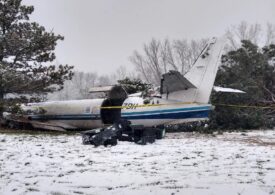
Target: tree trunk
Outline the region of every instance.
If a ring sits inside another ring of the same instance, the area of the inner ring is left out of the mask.
[[[1,103],[4,98],[4,94],[0,88],[0,101]]]
[[[3,102],[4,98],[3,83],[2,79],[2,75],[0,73],[0,118],[1,120],[4,105],[3,103],[4,101]]]
[[[4,94],[0,89],[0,121],[2,117],[2,113],[4,109],[4,106],[3,101],[4,103],[3,99],[4,101]],[[1,125],[1,124],[0,123],[0,125]]]

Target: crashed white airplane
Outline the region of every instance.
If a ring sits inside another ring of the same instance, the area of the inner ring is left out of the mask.
[[[112,124],[121,118],[129,121],[134,125],[142,125],[145,127],[152,127],[160,125],[174,124],[207,119],[210,111],[212,109],[212,105],[208,103],[220,62],[221,55],[224,45],[224,40],[213,38],[207,44],[188,73],[183,76],[178,72],[174,71],[164,74],[161,83],[159,95],[150,94],[145,97],[143,93],[128,95],[120,85],[108,87],[94,88],[90,92],[107,92],[107,97],[102,99],[93,99],[66,101],[59,101],[27,104],[21,108],[27,113],[22,117],[17,117],[11,114],[5,113],[6,122],[30,124],[34,128],[63,131],[70,130],[81,130],[97,128]],[[242,92],[221,88],[215,89],[226,92]]]

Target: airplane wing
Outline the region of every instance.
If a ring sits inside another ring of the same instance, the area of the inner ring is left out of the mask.
[[[213,87],[214,91],[219,92],[235,93],[246,93],[246,92],[236,89],[229,88],[225,88],[217,86],[215,86]]]
[[[107,97],[111,98],[112,99],[125,99],[129,96],[128,95],[124,88],[122,87],[124,86],[118,85],[109,85],[111,86],[106,86],[94,87],[89,90],[89,94],[90,93],[105,92]]]
[[[89,93],[105,92],[107,92],[111,91],[114,86],[112,85],[108,86],[104,86],[94,87],[90,88]]]

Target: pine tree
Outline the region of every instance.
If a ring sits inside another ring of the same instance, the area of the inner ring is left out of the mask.
[[[217,75],[215,85],[220,86],[240,89],[246,92],[245,94],[224,94],[214,93],[211,99],[213,104],[217,104],[216,108],[212,116],[211,123],[214,128],[217,127],[224,129],[236,129],[240,128],[247,129],[253,129],[263,127],[271,127],[275,125],[275,107],[268,109],[262,107],[273,107],[275,103],[275,65],[274,61],[275,57],[275,45],[271,45],[261,48],[247,40],[242,40],[242,48],[228,52],[222,59],[222,65]],[[234,105],[245,105],[248,107],[242,107],[235,106],[231,107],[223,106],[219,104]]]
[[[127,77],[126,78],[122,80],[118,80],[118,83],[123,86],[123,87],[129,95],[130,94],[136,93],[138,92],[142,92],[146,91],[152,87],[152,85],[150,84],[145,83],[139,79],[131,79]]]
[[[3,102],[5,95],[9,93],[18,94],[42,94],[62,89],[64,81],[72,78],[72,66],[66,65],[61,65],[57,66],[53,64],[56,57],[54,51],[58,41],[64,40],[63,36],[54,34],[53,32],[47,32],[44,27],[35,22],[31,22],[29,17],[34,12],[34,7],[30,6],[22,5],[21,0],[0,0],[0,102]]]

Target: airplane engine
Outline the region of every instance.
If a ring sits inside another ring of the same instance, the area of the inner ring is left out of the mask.
[[[108,95],[106,99],[104,99],[103,103],[102,103],[100,112],[102,123],[106,125],[109,124],[109,125],[114,123],[120,119],[121,117],[121,107],[123,104],[123,103],[127,97],[127,94],[123,87],[116,85],[115,87],[114,85],[108,93]]]

